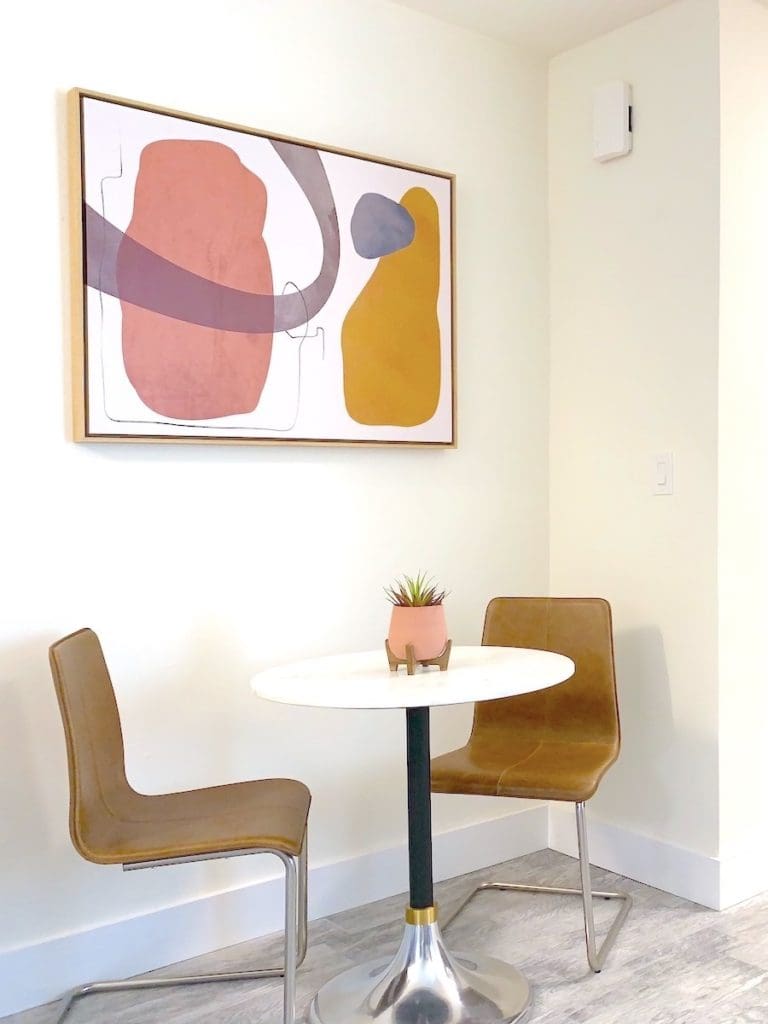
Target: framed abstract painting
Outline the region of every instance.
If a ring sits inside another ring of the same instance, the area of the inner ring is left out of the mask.
[[[454,287],[454,177],[449,174],[348,152],[103,95],[73,89],[71,100],[75,324],[74,381],[75,440],[273,443],[320,443],[455,446]]]

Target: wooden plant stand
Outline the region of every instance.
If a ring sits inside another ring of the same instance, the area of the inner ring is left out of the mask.
[[[437,657],[430,659],[416,659],[413,644],[406,644],[406,658],[398,658],[392,651],[386,638],[385,647],[391,672],[397,672],[401,664],[406,666],[408,675],[414,675],[418,664],[425,666],[438,666],[441,672],[447,670],[452,644],[450,638],[446,643],[442,651]]]

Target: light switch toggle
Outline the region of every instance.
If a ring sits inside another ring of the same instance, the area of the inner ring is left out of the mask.
[[[654,456],[653,461],[653,489],[652,493],[655,495],[673,495],[673,459],[671,453],[662,453]]]

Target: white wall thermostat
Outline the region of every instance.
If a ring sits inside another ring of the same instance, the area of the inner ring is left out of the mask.
[[[596,88],[594,96],[593,144],[593,157],[602,163],[631,153],[633,143],[632,126],[632,88],[629,83],[621,81],[613,81]]]

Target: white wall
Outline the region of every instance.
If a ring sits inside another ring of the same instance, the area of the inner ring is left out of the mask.
[[[734,862],[734,884],[768,888],[768,870],[765,866],[768,846],[768,806],[764,798],[768,781],[768,750],[764,739],[768,708],[768,689],[765,683],[765,638],[768,619],[768,545],[765,526],[768,510],[768,7],[754,0],[720,0],[722,186],[719,433],[720,730],[721,854]],[[754,857],[761,867],[757,875],[745,865],[744,858]]]
[[[593,802],[596,819],[706,860],[718,853],[717,562],[717,407],[719,162],[718,29],[716,0],[682,1],[554,59],[550,70],[551,334],[551,586],[553,594],[592,593],[606,596],[613,604],[624,751]],[[593,88],[618,77],[634,87],[635,150],[630,157],[603,165],[591,159],[591,113]],[[665,497],[651,496],[651,456],[668,450],[675,454],[675,494]]]
[[[2,624],[0,630],[0,815],[0,951],[120,919],[264,876],[265,863],[212,864],[127,875],[80,861],[69,844],[64,744],[47,665],[47,644],[85,623],[101,633],[124,720],[129,776],[139,790],[162,791],[284,773],[303,778],[313,789],[312,861],[321,864],[404,843],[403,723],[398,713],[324,713],[260,704],[249,694],[248,675],[261,666],[300,656],[376,646],[384,637],[389,613],[380,587],[399,571],[428,567],[452,591],[446,611],[455,641],[477,641],[486,599],[499,592],[544,592],[547,582],[546,70],[500,44],[378,0],[221,0],[217,4],[137,1],[119,12],[93,0],[17,7],[13,38],[30,41],[2,62],[5,91],[2,206],[5,358],[0,383],[3,459]],[[457,173],[458,451],[73,445],[65,439],[66,219],[64,93],[76,85]],[[445,797],[436,802],[436,831],[507,813],[509,804]],[[435,715],[435,749],[464,741],[469,709]]]

